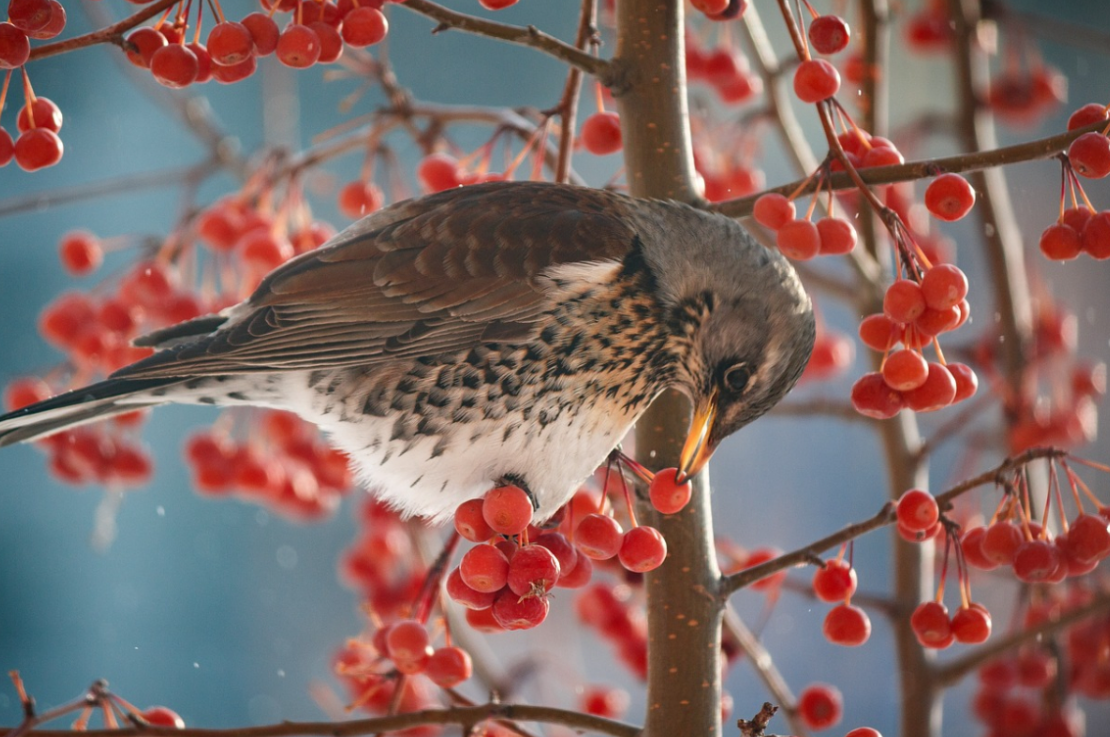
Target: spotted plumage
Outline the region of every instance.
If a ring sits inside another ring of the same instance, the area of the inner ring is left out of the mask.
[[[268,276],[249,299],[220,313],[156,332],[140,342],[158,348],[154,355],[117,372],[108,380],[0,418],[0,445],[26,440],[98,417],[167,402],[258,405],[292,410],[319,424],[354,459],[365,484],[404,512],[443,518],[463,501],[510,477],[529,488],[541,517],[554,512],[621,438],[658,393],[669,386],[687,392],[701,408],[713,405],[704,443],[710,453],[719,440],[766,411],[793,385],[809,357],[814,332],[811,307],[791,268],[780,256],[757,245],[734,221],[675,203],[636,200],[605,191],[538,183],[493,183],[454,190],[392,206],[353,225],[319,250],[294,259]]]

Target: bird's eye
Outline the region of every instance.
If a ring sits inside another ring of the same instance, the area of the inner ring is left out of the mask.
[[[723,384],[730,392],[738,394],[743,392],[748,385],[751,378],[751,370],[747,363],[742,362],[730,366],[725,372],[723,376]]]

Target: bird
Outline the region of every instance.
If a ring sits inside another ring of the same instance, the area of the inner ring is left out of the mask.
[[[635,198],[613,191],[545,182],[488,182],[399,202],[357,221],[319,248],[291,259],[267,275],[248,299],[216,313],[157,330],[133,341],[156,351],[101,381],[0,416],[0,446],[32,440],[84,423],[141,408],[171,403],[229,406],[248,405],[291,411],[317,424],[351,458],[361,484],[399,512],[443,522],[463,503],[499,485],[514,484],[528,492],[538,521],[551,517],[605,460],[659,393],[671,388],[687,395],[695,408],[679,471],[684,477],[698,473],[723,439],[771,409],[796,383],[810,356],[816,332],[812,305],[793,268],[780,253],[762,246],[732,218],[674,201]]]

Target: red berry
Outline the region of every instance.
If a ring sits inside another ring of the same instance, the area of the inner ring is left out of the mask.
[[[211,69],[211,77],[221,84],[232,84],[247,78],[253,74],[257,68],[257,62],[256,57],[251,56],[236,64],[232,65],[223,65],[212,62]]]
[[[50,3],[46,0],[8,0],[8,20],[26,34],[40,30],[50,22],[52,11]]]
[[[139,716],[152,726],[179,729],[184,729],[186,725],[183,719],[174,711],[165,707],[159,706],[153,706],[139,713]]]
[[[606,560],[616,555],[621,548],[623,537],[623,532],[619,523],[610,516],[598,514],[591,514],[586,516],[579,522],[574,534],[574,542],[580,551],[590,558],[597,560]]]
[[[366,6],[356,8],[346,15],[343,22],[341,33],[344,41],[354,47],[363,47],[378,43],[384,39],[388,32],[388,22],[384,14],[378,9]]]
[[[874,372],[866,374],[856,381],[851,390],[851,399],[853,406],[860,414],[877,419],[887,419],[897,414],[904,407],[904,401],[900,392],[890,387],[884,379],[882,374]]]
[[[356,180],[345,185],[340,189],[338,197],[338,206],[341,213],[350,219],[357,219],[381,208],[384,201],[384,195],[378,186],[371,182]]]
[[[907,528],[914,531],[925,531],[934,525],[939,518],[939,507],[934,497],[926,491],[915,489],[911,489],[903,494],[898,500],[896,513],[898,521]]]
[[[859,164],[859,168],[868,168],[900,165],[904,163],[904,157],[893,145],[889,146],[885,146],[873,145],[871,149],[866,152]]]
[[[881,733],[874,729],[869,727],[861,727],[852,730],[845,735],[845,737],[882,737]]]
[[[692,493],[692,484],[688,479],[681,483],[677,480],[678,470],[674,468],[668,468],[660,471],[655,475],[649,487],[649,497],[656,510],[664,514],[674,514],[682,510],[690,500]]]
[[[623,716],[629,705],[630,698],[628,693],[622,689],[602,687],[588,687],[579,698],[579,709],[585,713],[612,719],[617,719]]]
[[[829,611],[824,620],[822,630],[825,637],[830,643],[847,646],[860,646],[868,640],[871,632],[871,623],[865,612],[860,608],[847,604],[840,604]]]
[[[482,514],[483,503],[482,499],[471,499],[461,504],[456,510],[454,518],[454,526],[457,532],[466,540],[479,543],[488,541],[495,535],[494,531],[486,522]]]
[[[1015,553],[1013,563],[1015,576],[1020,580],[1029,583],[1048,581],[1061,565],[1066,565],[1060,550],[1051,541],[1034,539],[1020,544]]]
[[[0,126],[0,167],[6,166],[11,161],[14,156],[14,142],[8,132]]]
[[[275,52],[280,34],[280,30],[275,21],[267,14],[258,12],[248,14],[240,22],[248,31],[252,39],[254,52],[258,56],[267,56]]]
[[[103,261],[103,250],[98,239],[92,234],[85,231],[73,231],[63,236],[60,245],[60,255],[62,263],[66,270],[75,275],[84,275],[96,270]]]
[[[56,0],[47,0],[51,10],[50,18],[46,24],[37,30],[28,32],[28,37],[38,40],[46,40],[54,38],[64,30],[67,19],[66,13],[63,6]]]
[[[850,253],[855,247],[857,240],[857,235],[853,225],[846,220],[835,217],[826,217],[819,220],[816,225],[820,239],[820,254],[825,255],[842,255]]]
[[[428,632],[423,624],[414,620],[402,620],[389,627],[384,638],[389,657],[403,674],[411,674],[423,671],[432,654]]]
[[[955,383],[955,392],[951,401],[953,402],[959,402],[969,398],[976,393],[978,386],[978,380],[974,370],[964,364],[954,363],[950,363],[945,367]]]
[[[498,10],[506,8],[516,4],[519,0],[478,0],[482,7],[488,10]]]
[[[495,532],[505,535],[515,535],[524,531],[532,520],[533,510],[531,500],[523,490],[515,486],[502,486],[494,489],[487,493],[483,500],[483,516],[487,523]]]
[[[30,49],[28,37],[24,32],[9,22],[0,22],[0,69],[11,69],[19,67],[26,63],[29,57]]]
[[[805,103],[816,103],[834,96],[840,88],[840,74],[833,65],[827,61],[810,59],[802,62],[795,71],[794,82],[794,90],[797,97]]]
[[[795,216],[795,204],[783,195],[775,193],[767,193],[757,198],[753,210],[753,215],[757,222],[771,230],[777,231],[789,222],[793,221]]]
[[[1064,223],[1054,223],[1043,231],[1039,240],[1039,246],[1043,254],[1048,258],[1054,260],[1070,260],[1076,258],[1082,250],[1082,239],[1080,233],[1070,226]]]
[[[809,685],[800,692],[797,703],[798,715],[804,724],[811,729],[818,730],[825,729],[836,725],[842,718],[843,703],[841,694],[835,686],[817,683]]]
[[[463,579],[459,568],[455,568],[447,577],[445,587],[449,597],[468,609],[486,609],[493,605],[498,590],[481,592],[467,585]]]
[[[63,121],[63,116],[57,105],[47,98],[39,96],[35,98],[32,104],[33,115],[29,115],[26,105],[21,109],[17,118],[17,130],[22,133],[32,128],[41,127],[48,128],[56,133],[60,132]]]
[[[421,160],[417,167],[417,176],[426,193],[432,193],[446,190],[459,186],[461,182],[458,160],[451,156],[441,153],[433,153]]]
[[[157,49],[152,56],[150,62],[150,69],[156,81],[165,86],[176,89],[185,87],[195,82],[199,74],[200,65],[195,53],[186,46],[178,44],[172,44]]]
[[[855,571],[848,562],[840,559],[830,559],[824,563],[823,567],[818,569],[813,578],[813,589],[816,596],[819,600],[830,603],[843,602],[853,594],[857,585],[857,576]]]
[[[61,140],[55,132],[47,128],[33,128],[21,134],[16,141],[14,147],[14,157],[17,164],[26,171],[33,171],[55,165],[60,161],[63,155],[64,147]]]
[[[1080,136],[1071,143],[1068,150],[1068,156],[1073,169],[1080,175],[1090,178],[1102,178],[1110,174],[1110,138],[1099,132],[1089,132]]]
[[[817,228],[810,220],[797,219],[786,223],[777,232],[776,242],[779,249],[785,256],[794,260],[808,260],[814,257],[819,253],[821,246],[821,238]]]
[[[911,627],[919,643],[925,647],[941,649],[948,646],[954,638],[952,634],[947,610],[945,606],[938,602],[923,602],[916,608],[911,616]]]
[[[478,545],[467,552],[463,557],[460,563],[459,570],[463,581],[468,586],[476,591],[485,593],[498,591],[506,585],[510,568],[510,563],[506,556],[494,545]]]
[[[1089,255],[1096,259],[1102,260],[1110,258],[1110,211],[1105,210],[1091,215],[1082,233],[1083,250]]]
[[[895,322],[910,323],[917,319],[924,311],[926,307],[925,298],[920,286],[916,282],[906,279],[900,279],[891,284],[884,295],[884,313]]]
[[[885,314],[874,314],[866,317],[861,321],[858,331],[861,341],[866,345],[876,351],[885,352],[891,349],[898,341],[901,332],[898,325]]]
[[[903,349],[891,353],[883,364],[882,371],[883,378],[891,388],[904,392],[919,387],[924,384],[928,376],[928,365],[924,358],[918,352],[908,349]]]
[[[618,554],[621,564],[628,570],[642,573],[657,569],[666,559],[667,548],[665,540],[660,532],[652,527],[642,525],[629,530],[624,534]]]
[[[917,412],[929,412],[938,410],[948,406],[954,401],[957,389],[956,381],[954,377],[945,366],[931,361],[927,366],[927,374],[925,382],[913,389],[903,392],[903,398],[907,407]]]
[[[546,617],[549,609],[549,602],[546,596],[526,596],[522,597],[505,588],[497,597],[491,609],[494,618],[501,627],[507,630],[515,630],[532,628],[542,623]]]
[[[328,23],[321,21],[315,21],[307,25],[319,36],[320,46],[319,63],[325,64],[334,63],[342,56],[343,48],[343,41],[338,30]]]
[[[605,155],[614,153],[622,149],[622,140],[619,117],[616,113],[608,112],[597,112],[587,118],[583,124],[580,138],[582,143],[589,152],[598,155]]]
[[[951,264],[939,264],[925,271],[920,286],[927,307],[937,310],[943,310],[956,306],[968,295],[968,281],[966,275],[957,267]]]
[[[451,688],[467,680],[472,672],[472,661],[467,652],[456,646],[438,648],[432,653],[425,666],[424,672],[432,682],[443,688]]]
[[[991,617],[986,608],[981,605],[973,603],[967,607],[961,608],[952,618],[950,626],[956,641],[966,644],[978,644],[988,640],[991,630]]]
[[[25,377],[14,380],[6,386],[4,397],[4,406],[7,412],[11,412],[47,399],[54,395],[51,389],[43,380],[36,377]]]
[[[983,555],[989,560],[998,565],[1007,565],[1012,564],[1018,548],[1024,541],[1021,530],[1015,525],[1007,521],[999,521],[990,525],[987,529],[981,543]]]
[[[965,531],[960,541],[965,559],[970,566],[980,570],[988,571],[997,568],[999,564],[989,558],[984,554],[982,544],[987,529],[982,526],[976,526]]]
[[[212,69],[213,63],[207,48],[198,43],[190,43],[185,46],[193,53],[197,60],[197,74],[194,83],[201,84],[208,82],[212,77]]]
[[[1104,105],[1097,103],[1088,103],[1075,111],[1069,118],[1067,126],[1067,130],[1071,131],[1086,127],[1099,122],[1105,122],[1107,119],[1107,110]]]
[[[280,34],[276,51],[277,59],[287,66],[298,69],[311,67],[321,58],[322,44],[318,34],[311,28],[305,25],[291,24]]]
[[[254,41],[251,31],[242,23],[231,21],[224,21],[213,26],[209,34],[206,46],[213,62],[223,66],[233,66],[252,56],[254,52]]]
[[[837,53],[846,48],[850,40],[850,30],[848,25],[841,17],[834,15],[822,15],[814,19],[809,26],[808,35],[810,42],[815,50],[819,53],[829,55]]]
[[[1110,555],[1110,521],[1100,515],[1082,514],[1075,519],[1068,532],[1066,552],[1069,558],[1073,558],[1079,563],[1088,563],[1100,561]]]
[[[260,273],[267,273],[291,258],[293,254],[292,247],[287,240],[278,237],[266,227],[259,227],[250,231],[239,240],[236,246],[244,263]]]
[[[975,201],[975,191],[963,176],[952,173],[947,173],[939,176],[930,183],[926,189],[925,196],[925,204],[930,213],[940,219],[947,221],[953,221],[961,219],[970,211]]]
[[[560,566],[556,557],[547,547],[533,544],[520,548],[510,561],[507,582],[509,589],[520,596],[543,594],[549,591],[560,578]]]
[[[691,0],[691,4],[694,8],[707,15],[716,15],[724,12],[729,9],[730,0]]]

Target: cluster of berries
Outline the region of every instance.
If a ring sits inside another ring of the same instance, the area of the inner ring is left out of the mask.
[[[724,46],[709,48],[703,47],[695,36],[687,34],[685,54],[687,77],[691,83],[701,83],[709,86],[723,103],[730,105],[742,104],[763,92],[763,80],[751,70],[748,58],[738,49],[731,46]]]
[[[201,493],[216,496],[236,493],[249,500],[263,504],[295,520],[307,521],[319,519],[332,513],[353,484],[347,456],[325,443],[314,426],[287,412],[265,411],[244,418],[251,426],[244,434],[249,440],[237,444],[229,434],[214,429],[195,434],[186,443],[185,456],[192,468],[194,484]]]
[[[164,19],[154,26],[138,28],[127,35],[128,57],[135,65],[149,70],[159,83],[175,89],[212,80],[226,84],[237,82],[252,75],[257,70],[257,59],[273,54],[286,66],[301,69],[320,63],[333,63],[341,57],[345,45],[360,48],[381,42],[388,33],[388,22],[381,10],[384,0],[346,0],[303,3],[292,0],[262,1],[268,12],[253,12],[237,21],[226,19],[220,9],[219,20],[210,30],[205,44],[200,42],[200,23],[191,35],[184,7],[172,20]],[[294,12],[285,28],[280,28],[273,16],[278,12]]]
[[[63,144],[58,135],[62,122],[61,112],[49,99],[36,97],[24,69],[23,80],[26,103],[17,116],[18,137],[14,139],[8,131],[0,126],[0,168],[14,159],[24,171],[32,171],[54,165],[62,158]],[[0,95],[0,111],[3,107],[13,70],[23,66],[30,57],[30,39],[47,40],[58,36],[66,25],[66,13],[61,3],[56,0],[9,0],[7,10],[8,21],[0,22],[0,70],[8,70]]]
[[[941,334],[958,328],[968,319],[969,309],[966,299],[968,287],[967,278],[959,268],[949,264],[939,264],[924,271],[919,281],[912,279],[899,279],[889,286],[884,297],[883,312],[864,318],[858,331],[864,345],[885,354],[881,370],[866,374],[854,384],[851,394],[852,405],[862,414],[879,419],[889,418],[905,407],[920,412],[934,411],[971,397],[977,389],[978,381],[974,371],[964,364],[926,361],[921,351]],[[900,342],[904,348],[892,350]]]

